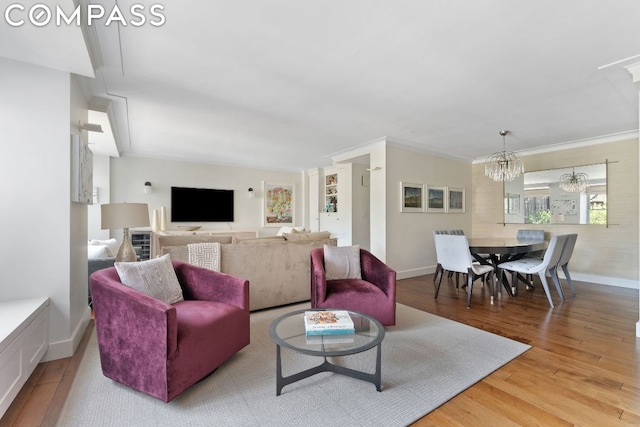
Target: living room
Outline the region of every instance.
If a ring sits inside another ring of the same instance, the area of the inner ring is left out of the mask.
[[[272,169],[251,165],[202,163],[191,160],[135,155],[97,159],[95,185],[101,189],[98,204],[91,206],[69,202],[70,161],[69,134],[86,134],[77,124],[89,122],[90,95],[77,67],[65,63],[65,58],[46,58],[32,61],[7,54],[0,59],[1,116],[5,153],[0,171],[3,205],[2,216],[3,234],[9,244],[3,246],[3,301],[44,296],[50,298],[49,349],[43,360],[55,360],[73,355],[90,320],[86,284],[86,239],[111,236],[110,232],[99,229],[94,211],[100,203],[125,201],[148,203],[151,210],[170,204],[169,187],[177,185],[233,189],[236,194],[237,220],[229,226],[238,229],[255,229],[262,235],[274,234],[277,228],[262,227],[261,182],[284,182],[296,185],[296,225],[310,227],[313,220],[309,207],[308,170],[367,156],[371,200],[369,249],[399,272],[398,278],[409,278],[434,272],[436,261],[431,232],[437,229],[463,229],[473,236],[513,236],[518,226],[503,223],[502,184],[493,182],[483,175],[483,163],[443,155],[447,147],[436,153],[418,149],[405,139],[377,134],[375,139],[353,139],[347,147],[332,146],[310,167],[308,155],[299,154],[300,164],[291,164],[291,169]],[[612,285],[638,289],[638,140],[636,123],[628,132],[606,137],[594,132],[589,138],[546,139],[555,151],[531,151],[524,156],[526,170],[609,162],[609,227],[550,224],[543,226],[549,234],[576,232],[580,234],[572,266],[577,279],[607,286]],[[399,208],[401,182],[414,182],[466,189],[466,210],[462,213],[402,213]],[[499,127],[509,124],[492,122],[493,131],[483,141],[493,140],[496,145],[484,145],[483,152],[487,154],[500,149]],[[32,254],[35,247],[47,247],[47,254],[39,258],[35,269]],[[149,180],[155,190],[148,195],[143,192],[143,186]],[[250,186],[258,193],[253,199],[247,195]],[[637,109],[638,99],[636,88],[635,105],[627,106],[631,110]],[[634,79],[626,70],[622,70],[630,83]],[[120,121],[119,129],[128,127],[126,121]],[[112,235],[119,239],[121,231],[115,230]],[[181,147],[177,139],[172,151]],[[628,320],[637,326],[637,318]],[[247,156],[247,150],[237,156]]]

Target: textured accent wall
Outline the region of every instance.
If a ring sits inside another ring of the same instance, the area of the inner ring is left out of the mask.
[[[570,266],[573,278],[599,283],[632,287],[638,287],[639,231],[639,191],[638,138],[624,141],[606,143],[548,153],[537,154],[524,157],[525,170],[531,171],[605,162],[606,158],[610,161],[608,179],[608,205],[610,226],[549,224],[545,225],[503,224],[502,184],[494,182],[484,175],[484,164],[474,164],[472,176],[473,186],[472,207],[473,237],[514,237],[518,228],[544,228],[546,239],[555,234],[576,232],[579,236]]]

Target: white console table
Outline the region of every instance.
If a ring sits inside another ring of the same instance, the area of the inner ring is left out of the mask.
[[[49,314],[49,298],[36,298],[12,301],[0,301],[0,418],[4,414],[20,390],[43,357],[48,348]]]

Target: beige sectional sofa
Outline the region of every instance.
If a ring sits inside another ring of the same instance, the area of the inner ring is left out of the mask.
[[[158,237],[158,253],[163,254],[169,253],[172,260],[188,262],[188,251],[187,247],[188,243],[218,242],[222,245],[220,259],[222,272],[250,280],[250,311],[309,300],[310,296],[310,250],[325,244],[336,246],[338,240],[329,237],[329,232],[299,233],[285,234],[281,237],[272,237],[249,239],[235,239],[230,236],[218,235],[172,235]]]

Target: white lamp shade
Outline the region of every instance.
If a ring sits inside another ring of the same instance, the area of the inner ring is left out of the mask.
[[[120,229],[136,227],[144,227],[150,225],[149,218],[148,205],[144,203],[113,203],[101,205],[101,229]]]

